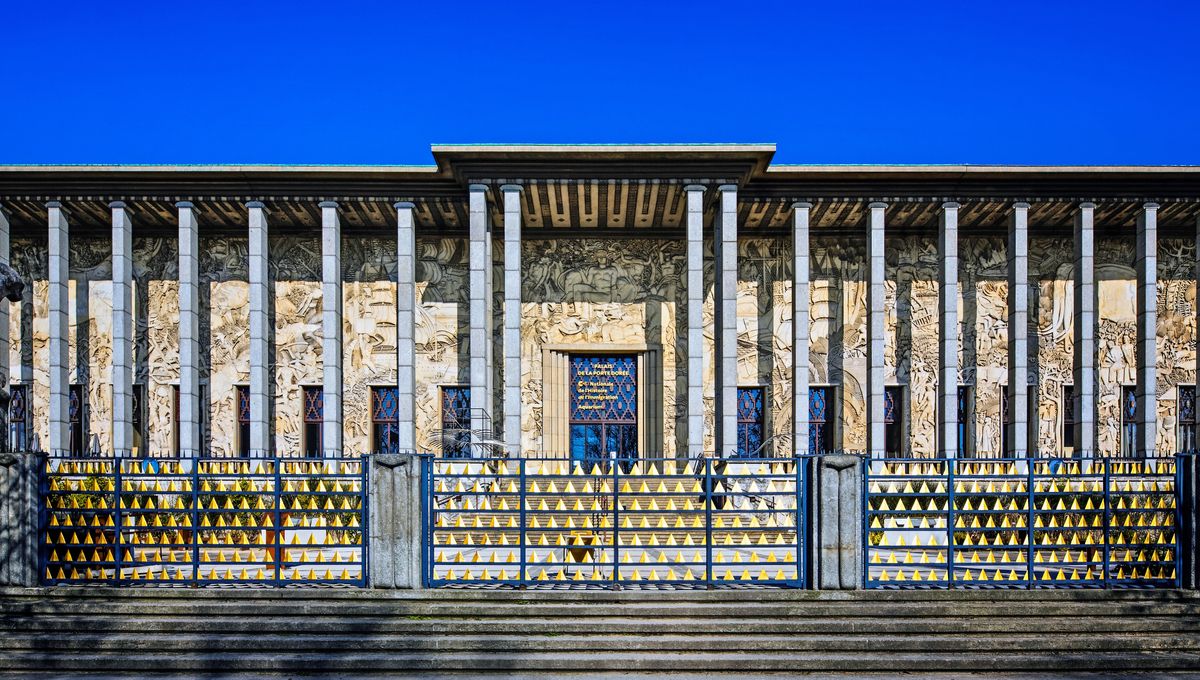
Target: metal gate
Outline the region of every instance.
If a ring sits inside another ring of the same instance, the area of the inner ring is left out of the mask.
[[[807,470],[806,459],[661,459],[598,463],[587,469],[578,461],[535,459],[465,459],[425,458],[423,462],[424,497],[429,500],[424,514],[425,576],[428,585],[506,585],[515,586],[569,584],[603,586],[655,585],[698,586],[752,584],[803,588],[807,569],[805,551]]]

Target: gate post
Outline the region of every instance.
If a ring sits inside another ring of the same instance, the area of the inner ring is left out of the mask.
[[[38,582],[38,545],[40,496],[39,472],[45,455],[38,453],[21,452],[17,453],[0,453],[0,586],[35,586]]]
[[[861,457],[853,455],[825,455],[815,459],[816,484],[813,490],[815,511],[812,515],[816,525],[812,534],[816,548],[812,552],[814,563],[812,571],[814,587],[820,590],[854,590],[863,588],[862,542],[864,538],[863,523],[863,473]]]
[[[1177,473],[1176,501],[1178,505],[1177,548],[1180,554],[1176,563],[1180,565],[1179,584],[1184,589],[1200,589],[1200,534],[1198,528],[1200,505],[1197,494],[1200,483],[1200,456],[1193,454],[1184,454],[1176,457]]]
[[[377,454],[370,456],[369,509],[370,522],[369,539],[369,587],[383,589],[418,589],[424,586],[422,563],[423,546],[422,515],[424,508],[421,479],[422,458],[414,453],[400,454]]]

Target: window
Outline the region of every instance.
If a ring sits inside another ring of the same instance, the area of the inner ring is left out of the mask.
[[[86,397],[83,384],[72,384],[69,388],[68,400],[69,432],[68,453],[72,456],[79,457],[85,455],[87,447],[86,434]]]
[[[372,420],[372,453],[398,453],[398,388],[394,386],[371,388]]]
[[[737,441],[736,458],[763,457],[765,408],[764,403],[764,389],[760,387],[737,388]]]
[[[146,385],[136,384],[132,386],[132,456],[149,455],[145,447],[145,426],[146,420],[144,410],[146,403]]]
[[[833,420],[834,388],[829,386],[812,386],[809,392],[809,454],[823,454],[834,450],[833,439],[834,418]]]
[[[11,451],[29,451],[29,386],[24,384],[17,384],[10,387],[9,421]]]
[[[236,386],[236,395],[237,421],[238,427],[237,450],[239,456],[247,458],[250,454],[251,406],[248,386]]]
[[[1073,385],[1063,385],[1062,410],[1062,431],[1063,453],[1074,453],[1076,445],[1075,430],[1076,430],[1075,397],[1074,389]]]
[[[462,386],[441,386],[441,397],[442,454],[449,457],[470,457],[470,388]]]
[[[172,450],[175,456],[182,456],[181,447],[181,418],[180,385],[173,385],[173,404],[172,423],[173,427],[172,434]]]
[[[303,386],[302,390],[303,406],[303,433],[302,448],[304,456],[310,458],[319,458],[323,455],[322,448],[323,408],[323,388],[316,386]]]
[[[1178,422],[1177,450],[1183,452],[1191,452],[1196,450],[1197,429],[1196,414],[1196,387],[1192,385],[1178,385],[1178,391],[1177,404]]]
[[[972,405],[971,394],[972,386],[960,385],[957,390],[957,431],[958,449],[960,456],[967,457],[974,456],[974,443],[973,430],[971,426],[971,409]]]
[[[1137,399],[1135,386],[1122,386],[1121,437],[1120,455],[1127,457],[1132,457],[1136,455],[1137,446],[1136,442],[1137,434]]]
[[[887,386],[884,392],[885,453],[889,457],[898,457],[903,455],[903,421],[904,417],[903,406],[903,386]]]
[[[581,464],[585,470],[593,470],[599,465],[605,470],[610,460],[620,461],[623,467],[630,468],[638,456],[638,426],[637,359],[632,355],[570,355],[569,443],[571,458]]]

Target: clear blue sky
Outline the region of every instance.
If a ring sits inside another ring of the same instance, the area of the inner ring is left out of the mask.
[[[1200,2],[1177,2],[850,2],[601,3],[572,0],[545,3],[426,1],[414,4],[342,2],[31,2],[8,0],[0,13],[0,163],[251,163],[430,164],[430,143],[776,142],[779,163],[831,163],[1200,164]]]

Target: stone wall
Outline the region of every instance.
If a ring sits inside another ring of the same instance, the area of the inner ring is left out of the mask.
[[[646,346],[662,352],[661,452],[679,452],[685,405],[677,396],[686,383],[685,243],[654,239],[528,240],[523,244],[522,441],[526,451],[544,452],[544,350],[549,347]],[[837,385],[841,419],[839,444],[847,449],[865,449],[866,245],[844,237],[816,236],[812,246],[812,383]],[[935,436],[938,262],[934,237],[896,235],[887,239],[887,384],[906,385],[905,444],[914,455],[933,455]],[[371,448],[370,389],[396,380],[395,245],[392,237],[353,237],[343,241],[346,452],[354,454]],[[784,239],[747,238],[739,242],[738,384],[766,386],[768,433],[777,435],[776,450],[787,451],[791,420],[791,248]],[[319,239],[315,234],[271,238],[276,449],[292,455],[302,450],[302,385],[321,385],[322,345]],[[249,383],[247,239],[213,235],[201,239],[201,367],[209,399],[211,450],[221,456],[236,451],[235,386]],[[467,243],[462,238],[422,238],[417,240],[417,443],[430,449],[441,418],[440,387],[467,383]],[[1006,383],[1007,287],[1004,239],[969,237],[961,240],[961,381],[975,390],[974,447],[982,456],[1000,449],[1000,392]],[[173,450],[174,386],[178,383],[176,243],[172,237],[138,237],[134,243],[137,382],[148,395],[145,449],[157,454]],[[1036,376],[1037,440],[1042,451],[1061,451],[1063,386],[1072,382],[1072,248],[1069,239],[1031,239],[1031,366]],[[71,238],[70,381],[86,384],[90,434],[103,452],[111,449],[111,250],[106,238]],[[1135,294],[1132,234],[1128,240],[1099,240],[1097,250],[1100,448],[1114,452],[1119,442],[1119,388],[1134,381]],[[1159,449],[1175,447],[1176,385],[1195,383],[1196,288],[1192,278],[1194,244],[1167,238],[1159,242]],[[43,446],[48,440],[48,337],[45,239],[17,237],[13,240],[13,266],[32,283],[20,312],[11,314],[10,365],[14,381],[33,381],[34,430]],[[706,449],[712,449],[712,259],[705,272]],[[497,326],[500,312],[502,247],[495,251]]]

